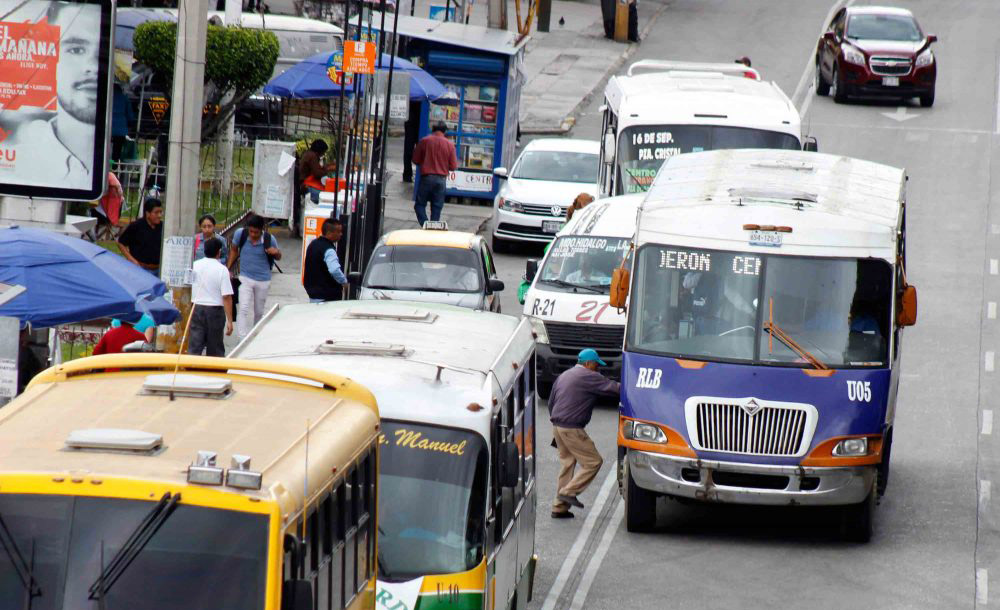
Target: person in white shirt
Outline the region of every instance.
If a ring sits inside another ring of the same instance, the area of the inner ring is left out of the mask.
[[[221,239],[213,238],[206,241],[204,245],[204,257],[193,263],[192,303],[194,307],[191,314],[188,354],[223,357],[225,353],[223,333],[228,336],[233,333],[232,308],[232,285],[228,269],[218,260],[223,246]]]

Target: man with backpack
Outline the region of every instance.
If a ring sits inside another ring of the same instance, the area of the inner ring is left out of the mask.
[[[263,316],[271,278],[271,268],[282,256],[275,238],[265,230],[265,220],[257,215],[251,215],[245,228],[240,228],[233,235],[227,265],[232,272],[235,264],[239,264],[238,277],[239,283],[237,327],[240,340],[247,336],[255,323]]]

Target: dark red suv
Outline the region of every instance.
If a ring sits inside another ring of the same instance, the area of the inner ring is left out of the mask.
[[[918,97],[922,106],[929,107],[935,102],[936,60],[929,46],[938,38],[924,33],[909,10],[898,8],[865,6],[842,8],[832,20],[818,44],[816,58],[815,88],[818,95],[832,95],[837,103],[844,103],[849,96],[888,96],[902,98]]]

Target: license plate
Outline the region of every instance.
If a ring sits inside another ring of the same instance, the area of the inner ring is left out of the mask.
[[[749,241],[750,245],[773,247],[780,247],[782,243],[783,234],[775,231],[764,231],[756,230],[750,232],[750,236]]]
[[[883,86],[895,87],[899,87],[899,77],[891,76],[893,77],[883,77],[882,82]]]
[[[557,233],[561,228],[564,222],[560,221],[552,220],[554,221],[542,221],[542,230],[544,233],[553,234]]]

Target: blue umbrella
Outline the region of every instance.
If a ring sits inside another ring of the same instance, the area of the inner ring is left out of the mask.
[[[270,81],[263,89],[264,93],[280,97],[304,99],[326,99],[341,96],[345,90],[349,96],[354,93],[354,85],[348,85],[343,88],[329,79],[328,68],[331,57],[335,52],[324,52],[304,59]],[[383,71],[387,71],[394,60],[394,71],[408,73],[410,77],[410,100],[415,101],[428,101],[435,104],[454,105],[458,103],[457,96],[426,71],[410,61],[384,53],[380,59],[378,68]],[[365,77],[359,77],[359,92],[364,91]]]
[[[107,250],[89,242],[42,229],[14,227],[0,230],[0,282],[26,286],[26,292],[0,307],[0,316],[11,316],[41,328],[105,317],[120,317],[127,320],[136,319],[143,313],[147,313],[159,324],[169,324],[178,318],[180,312],[163,298],[167,287],[157,277]]]

